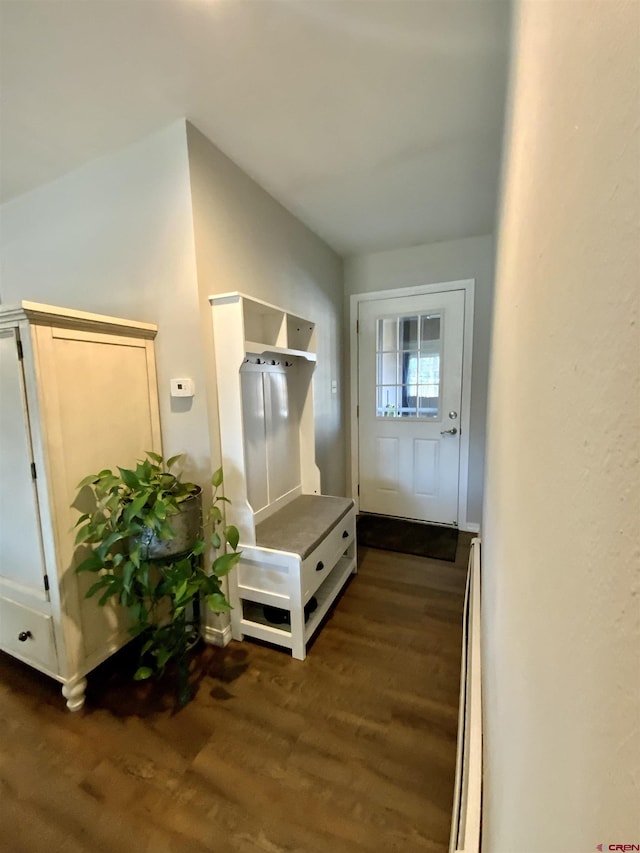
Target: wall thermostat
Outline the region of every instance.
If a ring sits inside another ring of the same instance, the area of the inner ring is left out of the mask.
[[[189,378],[170,379],[171,393],[171,397],[193,397],[195,393],[195,388],[193,380]]]

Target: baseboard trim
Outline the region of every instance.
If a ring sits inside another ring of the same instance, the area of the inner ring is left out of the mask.
[[[224,647],[228,645],[232,638],[231,626],[228,625],[221,629],[206,625],[204,625],[203,637],[206,643],[212,644],[220,647]]]

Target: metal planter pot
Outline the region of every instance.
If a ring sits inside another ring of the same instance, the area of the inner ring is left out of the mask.
[[[167,520],[176,535],[171,539],[160,539],[151,529],[147,529],[142,533],[132,538],[132,544],[139,544],[141,558],[145,560],[165,560],[189,553],[195,541],[201,535],[202,525],[202,495],[200,487],[196,487],[198,491],[180,504],[180,510],[177,514],[169,516]]]

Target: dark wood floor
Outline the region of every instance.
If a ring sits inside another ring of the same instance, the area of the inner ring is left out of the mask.
[[[455,564],[362,548],[359,568],[303,663],[291,659],[288,653],[250,642],[200,650],[194,662],[198,696],[186,707],[176,713],[168,685],[131,684],[124,672],[132,666],[125,651],[90,675],[86,709],[74,715],[65,710],[58,684],[0,653],[0,851],[50,852],[213,851],[316,853],[447,851],[456,745],[463,589],[470,537],[462,535]]]

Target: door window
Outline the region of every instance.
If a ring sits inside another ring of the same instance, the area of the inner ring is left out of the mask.
[[[376,336],[376,417],[389,417],[438,419],[440,415],[440,383],[442,344],[441,332],[442,314],[421,314],[378,318]]]

